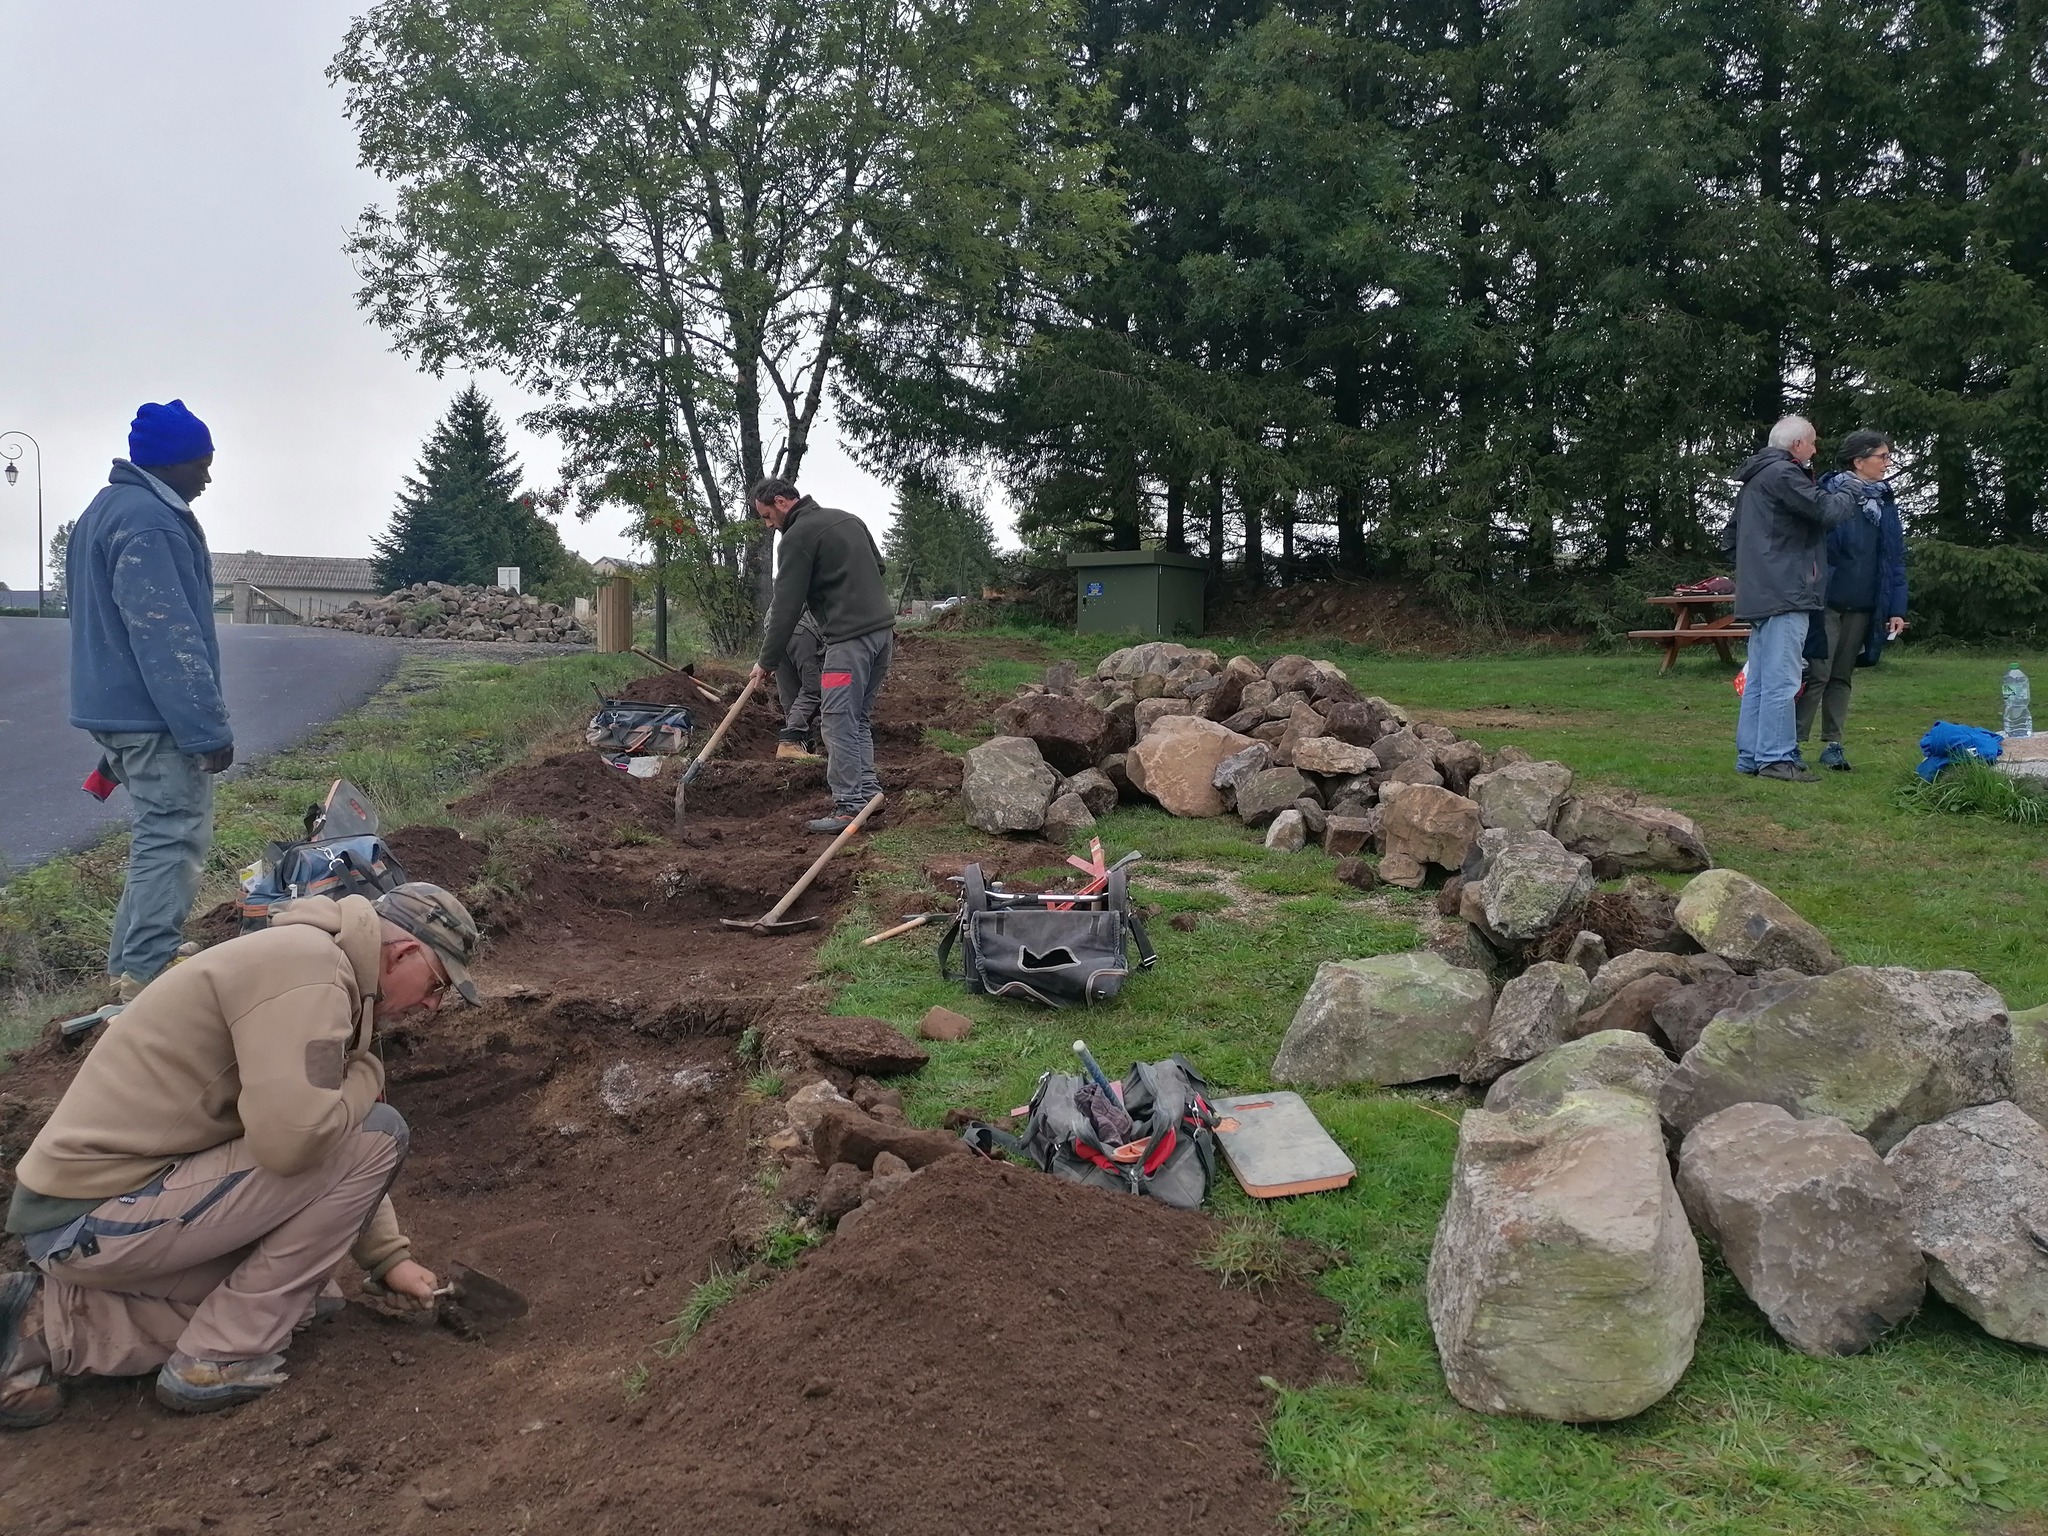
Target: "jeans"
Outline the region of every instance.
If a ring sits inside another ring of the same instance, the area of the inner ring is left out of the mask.
[[[777,669],[778,694],[785,716],[779,740],[805,746],[811,741],[821,706],[820,676],[826,647],[822,635],[808,624],[801,624],[794,632]]]
[[[1740,706],[1736,738],[1738,772],[1750,773],[1776,762],[1797,761],[1799,754],[1796,734],[1795,703],[1803,675],[1803,655],[1809,616],[1804,612],[1791,612],[1753,622],[1747,649],[1748,675]]]
[[[1809,739],[1816,711],[1821,715],[1824,742],[1842,743],[1855,672],[1875,615],[1870,610],[1840,610],[1830,608],[1824,613],[1829,650],[1827,660],[1808,662],[1806,691],[1797,702],[1798,738],[1803,742]]]
[[[111,977],[129,976],[146,983],[169,966],[183,937],[183,926],[197,892],[213,833],[214,780],[201,766],[201,758],[180,752],[169,734],[145,732],[93,733],[121,783],[127,787],[134,807],[134,825],[126,880],[115,914],[107,968]]]
[[[827,779],[838,814],[855,815],[882,787],[875,770],[871,719],[874,702],[886,677],[893,654],[893,631],[887,629],[827,646],[821,673],[822,731],[828,752]]]

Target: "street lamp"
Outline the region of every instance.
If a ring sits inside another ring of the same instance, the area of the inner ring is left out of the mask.
[[[45,616],[45,551],[41,453],[39,443],[27,433],[15,430],[0,433],[0,457],[7,461],[4,475],[10,489],[17,484],[19,476],[17,462],[23,451],[19,444],[10,444],[9,439],[19,439],[35,449],[37,520],[37,542],[38,618]]]

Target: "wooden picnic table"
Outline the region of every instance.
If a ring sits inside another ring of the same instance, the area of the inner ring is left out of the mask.
[[[1665,654],[1659,675],[1674,666],[1683,645],[1714,643],[1723,662],[1733,667],[1732,642],[1747,640],[1751,632],[1749,625],[1737,623],[1732,612],[1733,594],[1674,595],[1650,596],[1646,602],[1674,610],[1674,625],[1668,629],[1631,630],[1629,638],[1662,642]],[[1712,610],[1724,607],[1732,611],[1707,619]]]

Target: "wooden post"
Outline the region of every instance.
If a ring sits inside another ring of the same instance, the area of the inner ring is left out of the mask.
[[[606,653],[627,653],[633,648],[633,585],[630,577],[616,576],[605,580],[599,587],[597,609],[598,651]]]

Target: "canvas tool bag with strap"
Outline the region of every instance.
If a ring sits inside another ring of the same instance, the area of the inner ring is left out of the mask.
[[[305,896],[326,896],[336,900],[355,893],[372,899],[407,882],[407,873],[376,833],[362,833],[346,837],[288,844],[271,844],[253,881],[246,886],[240,905],[240,931],[251,932],[267,928],[274,907]]]
[[[1212,1187],[1217,1159],[1216,1114],[1207,1100],[1208,1083],[1178,1055],[1166,1061],[1135,1064],[1119,1085],[1121,1103],[1116,1103],[1085,1077],[1049,1071],[1040,1078],[1021,1132],[1013,1134],[979,1122],[964,1129],[963,1139],[981,1155],[1010,1154],[1068,1181],[1155,1198],[1181,1209],[1199,1209]]]
[[[586,745],[609,752],[633,755],[677,755],[687,751],[694,731],[694,717],[688,708],[677,705],[602,698],[600,710],[592,717],[585,731]]]
[[[1123,871],[1110,870],[1104,892],[1092,895],[1061,894],[1027,895],[990,890],[978,863],[962,871],[962,904],[938,946],[940,971],[947,980],[964,980],[968,991],[1030,1000],[1054,1008],[1095,1003],[1116,996],[1130,971],[1130,948],[1135,946],[1140,969],[1150,969],[1158,958],[1130,901]],[[950,969],[955,943],[961,950],[961,971]]]

